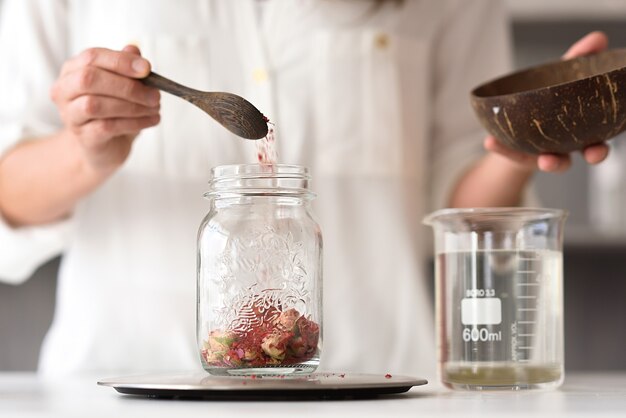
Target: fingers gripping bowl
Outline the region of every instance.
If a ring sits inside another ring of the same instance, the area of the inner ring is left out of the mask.
[[[626,49],[616,49],[594,55],[550,63],[513,73],[478,86],[471,93],[472,106],[483,126],[493,135],[510,148],[532,154],[545,153],[568,153],[612,138],[626,129]]]

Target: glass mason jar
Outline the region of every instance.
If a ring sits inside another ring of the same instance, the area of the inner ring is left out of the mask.
[[[197,271],[197,339],[204,369],[215,375],[264,375],[305,374],[313,372],[319,364],[322,338],[322,237],[320,228],[311,216],[310,202],[315,195],[308,188],[310,177],[306,167],[291,165],[268,165],[251,164],[220,166],[212,169],[209,190],[205,195],[211,202],[210,210],[199,228]]]

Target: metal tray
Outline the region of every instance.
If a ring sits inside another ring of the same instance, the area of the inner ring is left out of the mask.
[[[112,387],[121,394],[145,396],[156,398],[188,398],[248,400],[278,400],[366,398],[407,392],[411,387],[427,384],[427,380],[395,375],[337,373],[316,373],[300,376],[238,376],[228,377],[212,376],[202,372],[195,373],[161,374],[113,378],[100,380],[97,385]]]

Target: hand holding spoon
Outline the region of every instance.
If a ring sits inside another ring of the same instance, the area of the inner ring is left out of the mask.
[[[247,100],[235,94],[223,92],[206,92],[197,90],[181,85],[155,73],[151,72],[147,77],[141,80],[145,84],[177,96],[193,104],[205,112],[231,132],[245,139],[259,139],[264,137],[268,134],[267,118]]]

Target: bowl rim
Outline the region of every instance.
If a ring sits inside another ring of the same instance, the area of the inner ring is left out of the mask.
[[[525,90],[503,94],[491,95],[480,95],[476,92],[490,84],[498,82],[508,78],[516,77],[524,73],[541,69],[548,69],[572,62],[584,60],[594,56],[598,56],[612,54],[622,54],[626,56],[626,47],[622,48],[614,48],[592,54],[575,57],[566,60],[550,61],[542,64],[531,66],[508,73],[496,78],[491,79],[473,88],[470,94],[472,99],[481,101],[496,98],[500,98],[523,95],[533,93],[540,91],[569,85],[594,78],[600,76],[608,75],[626,70],[626,65],[614,69],[609,71],[599,73],[585,77],[546,86]]]

